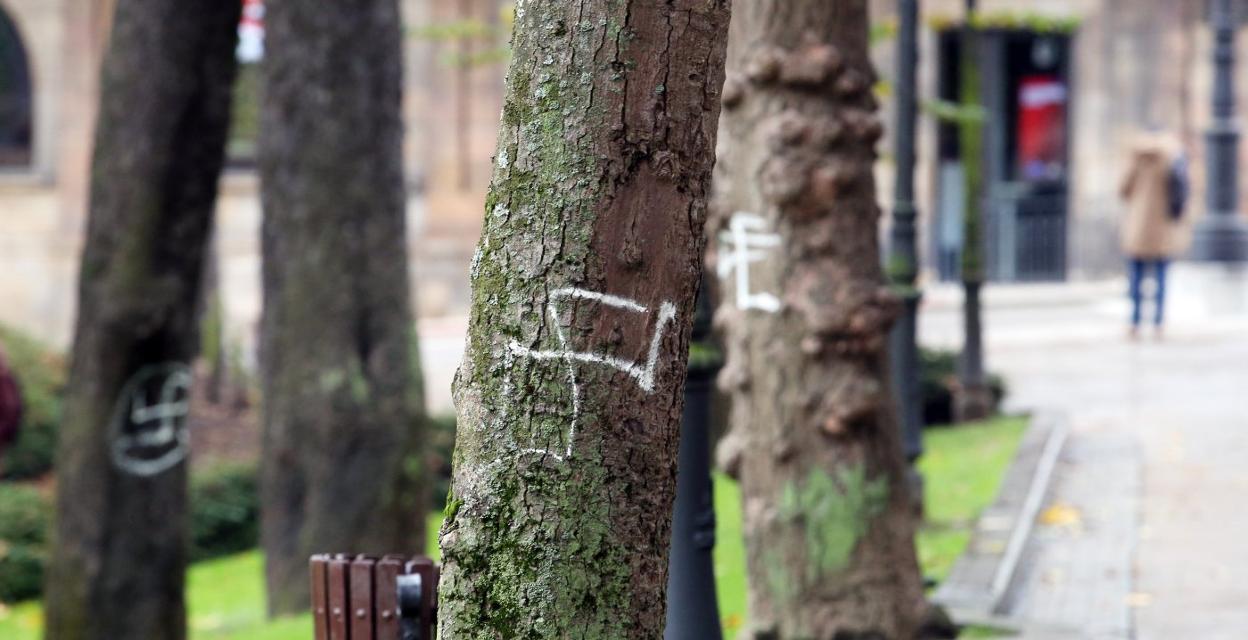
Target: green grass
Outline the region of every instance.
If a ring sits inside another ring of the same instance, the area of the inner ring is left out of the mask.
[[[747,609],[746,601],[747,595],[746,558],[741,521],[740,493],[736,484],[724,474],[716,473],[714,478],[713,497],[716,516],[716,536],[713,557],[716,580],[718,604],[725,638],[734,638],[745,622]]]
[[[1026,422],[1020,418],[1003,418],[980,424],[927,431],[921,468],[925,477],[928,520],[919,533],[917,543],[920,561],[927,576],[943,578],[968,541],[975,518],[993,500],[1001,478],[1021,438]],[[191,640],[311,640],[311,619],[306,615],[269,622],[264,618],[263,572],[261,555],[254,551],[194,565],[189,572],[188,589]],[[734,637],[747,621],[745,553],[741,529],[739,492],[732,480],[716,474],[714,496],[718,525],[714,557],[719,603],[726,637]],[[38,640],[42,617],[37,601],[0,609],[0,638],[7,640]],[[431,515],[429,552],[436,556],[436,532],[442,518]]]
[[[312,640],[311,616],[305,615],[266,621],[262,556],[256,550],[192,565],[189,571],[187,588],[190,640]],[[0,640],[40,640],[42,616],[38,602],[27,602],[5,609],[0,604]],[[441,513],[429,516],[427,553],[436,558],[438,554],[436,534],[442,520]]]
[[[917,543],[920,563],[928,577],[940,580],[946,577],[954,562],[968,543],[978,514],[995,499],[1001,480],[1019,444],[1026,425],[1025,418],[1008,417],[955,428],[929,430],[925,432],[925,454],[920,460],[920,469],[925,479],[925,498],[926,520],[919,533]]]

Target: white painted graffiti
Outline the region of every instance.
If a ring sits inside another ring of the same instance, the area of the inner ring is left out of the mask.
[[[650,309],[630,299],[577,288],[563,288],[550,293],[546,309],[554,328],[554,333],[558,348],[551,350],[532,349],[514,341],[510,342],[504,360],[505,375],[503,395],[509,399],[514,388],[512,374],[516,357],[538,360],[555,360],[564,362],[572,399],[572,415],[564,440],[564,446],[561,450],[534,446],[520,449],[522,453],[547,454],[562,462],[571,456],[581,409],[581,386],[577,373],[576,363],[604,365],[622,371],[635,380],[638,386],[648,393],[653,391],[661,344],[665,331],[675,318],[676,308],[671,302],[663,302],[660,306],[645,360],[640,362],[588,351],[577,351],[569,345],[565,329],[559,324],[557,301],[564,299],[590,300],[603,305],[641,314],[650,313]],[[506,402],[499,421],[506,422]]]
[[[156,475],[175,466],[186,458],[189,448],[187,420],[190,410],[190,390],[192,378],[189,366],[181,363],[166,363],[143,367],[127,381],[120,394],[110,424],[110,441],[112,461],[117,468],[129,474],[145,477]],[[156,403],[148,402],[154,393]]]
[[[735,298],[737,307],[741,309],[755,309],[775,313],[781,308],[781,302],[774,294],[766,292],[752,293],[750,289],[750,264],[765,259],[770,251],[782,245],[778,234],[768,232],[767,222],[760,216],[745,212],[737,212],[731,217],[728,230],[720,233],[719,238],[722,247],[717,266],[717,276],[724,278],[731,274],[735,275]]]

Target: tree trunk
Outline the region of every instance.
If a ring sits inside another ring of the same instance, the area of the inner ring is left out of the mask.
[[[186,559],[186,431],[191,362],[197,353],[199,288],[227,132],[239,3],[198,0],[119,0],[102,72],[101,100],[92,167],[91,207],[79,283],[78,314],[57,468],[57,527],[47,586],[47,637],[53,640],[140,638],[158,640],[185,638],[183,582]]]
[[[473,299],[466,352],[454,385],[459,421],[452,492],[441,537],[444,562],[440,622],[442,639],[549,638],[660,638],[663,626],[668,546],[688,337],[701,265],[702,237],[718,113],[728,9],[727,1],[533,0],[519,4],[495,169],[487,202],[484,232],[472,268]]]
[[[424,420],[409,283],[401,144],[401,24],[396,0],[326,3],[315,0],[285,0],[268,4],[259,151],[264,219],[262,227],[264,300],[262,327],[263,440],[262,529],[270,612],[276,614],[306,609],[308,604],[307,557],[317,552],[418,553],[424,549],[425,485],[420,443]]]
[[[721,460],[741,482],[750,592],[750,638],[913,638],[927,610],[913,542],[915,528],[890,390],[886,336],[900,304],[884,280],[877,237],[878,213],[872,169],[875,143],[881,135],[868,52],[867,0],[816,1],[760,0],[737,4],[732,26],[712,224],[716,267],[724,293],[715,321],[723,329],[728,359],[719,384],[733,396],[732,430],[721,449]]]

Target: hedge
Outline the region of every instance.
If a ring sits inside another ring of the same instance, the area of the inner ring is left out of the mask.
[[[194,472],[190,484],[190,525],[191,531],[190,560],[198,561],[254,548],[258,543],[259,504],[255,465],[235,463]],[[12,602],[36,597],[40,594],[53,508],[51,497],[30,483],[0,482],[0,602]]]
[[[62,399],[66,378],[66,364],[63,356],[22,332],[0,324],[0,345],[3,349],[9,366],[16,376],[23,401],[23,413],[17,439],[5,449],[0,457],[0,479],[29,479],[44,475],[52,469],[58,428],[62,410]]]

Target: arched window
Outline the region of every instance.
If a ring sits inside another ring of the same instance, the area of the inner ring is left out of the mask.
[[[10,18],[0,8],[0,168],[29,165],[31,160],[32,121],[32,94],[27,55],[17,30]]]

